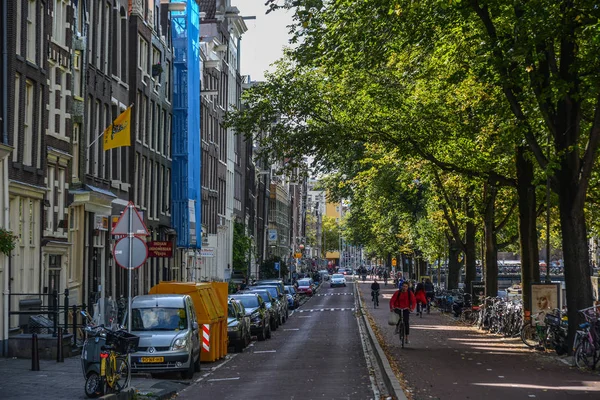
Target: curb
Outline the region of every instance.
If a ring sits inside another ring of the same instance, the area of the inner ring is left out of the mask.
[[[99,399],[110,400],[127,400],[134,399],[135,394],[135,390],[133,388],[129,388],[117,393],[104,395],[104,396],[99,397]]]
[[[354,287],[355,295],[361,311],[361,317],[368,333],[368,338],[371,345],[375,350],[374,354],[381,371],[383,380],[390,395],[397,400],[408,400],[399,382],[392,369],[388,359],[380,345],[370,324],[365,315],[366,311],[364,309],[362,299],[356,285],[359,282],[353,282],[355,283]]]

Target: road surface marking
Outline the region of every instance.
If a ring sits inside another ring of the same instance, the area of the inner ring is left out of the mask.
[[[233,378],[225,378],[211,379],[207,380],[208,382],[223,381],[238,380],[241,378],[239,377],[235,377]]]
[[[299,328],[291,328],[289,329],[284,329],[284,331],[299,331]]]
[[[263,350],[259,351],[255,351],[252,353],[274,353],[277,351],[275,350]]]

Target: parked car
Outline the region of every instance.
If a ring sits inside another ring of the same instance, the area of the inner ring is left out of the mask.
[[[282,288],[275,283],[271,285],[264,284],[254,287],[257,289],[267,289],[270,293],[272,297],[277,298],[280,306],[280,325],[286,322],[289,316],[289,309],[287,299],[284,291],[285,289],[284,287]]]
[[[300,279],[297,283],[297,292],[302,295],[306,295],[310,297],[313,296],[314,292],[313,283],[312,285],[311,279]]]
[[[270,292],[266,289],[253,289],[243,292],[246,293],[256,293],[260,295],[265,302],[267,308],[270,312],[270,320],[271,330],[276,331],[281,323],[281,319],[282,307],[279,300],[271,296]]]
[[[256,293],[247,293],[245,294],[240,294],[230,295],[229,297],[238,301],[245,307],[246,315],[250,317],[251,326],[250,327],[252,335],[256,335],[259,341],[263,341],[271,336],[270,317],[270,313],[267,308],[266,304],[260,295]]]
[[[137,351],[131,355],[131,368],[133,372],[149,372],[153,374],[175,371],[180,371],[184,379],[191,379],[195,371],[200,371],[200,349],[199,328],[193,302],[189,295],[175,294],[156,294],[137,296],[132,300],[131,313],[131,332],[140,337]]]
[[[330,287],[332,287],[341,286],[346,287],[346,280],[343,274],[338,274],[333,274],[330,280]]]
[[[285,288],[285,292],[288,298],[288,307],[292,309],[295,309],[299,307],[299,296],[294,285],[286,285]]]
[[[240,352],[251,343],[251,328],[250,317],[246,313],[245,309],[242,303],[235,299],[229,298],[228,301],[228,334],[229,344],[233,345],[235,352]]]
[[[327,270],[320,270],[319,273],[321,276],[323,281],[329,281],[330,277],[330,276]]]

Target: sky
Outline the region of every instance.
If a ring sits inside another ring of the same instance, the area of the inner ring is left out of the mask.
[[[255,16],[256,20],[244,20],[249,30],[242,35],[241,46],[241,75],[250,75],[251,81],[259,81],[264,80],[264,71],[275,69],[269,65],[281,58],[283,54],[283,47],[288,45],[289,36],[287,25],[290,25],[292,20],[292,14],[283,10],[279,10],[265,15],[267,8],[264,4],[267,0],[238,0],[231,3],[240,10],[240,16]]]

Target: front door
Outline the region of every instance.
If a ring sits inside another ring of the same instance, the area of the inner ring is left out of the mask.
[[[55,310],[59,305],[53,294],[55,290],[60,296],[60,284],[61,262],[61,255],[48,254],[48,284],[49,304],[50,310]]]

